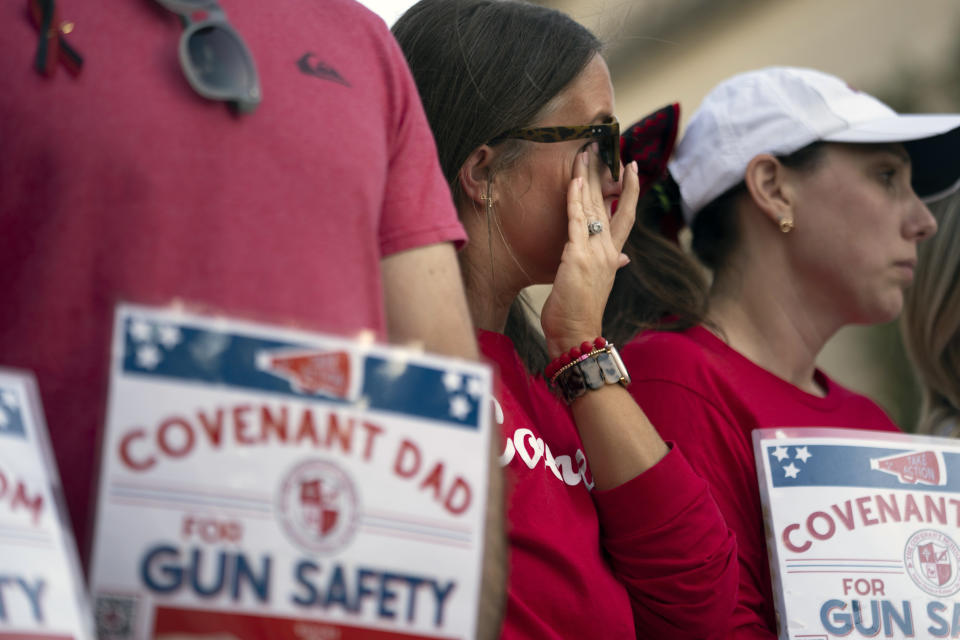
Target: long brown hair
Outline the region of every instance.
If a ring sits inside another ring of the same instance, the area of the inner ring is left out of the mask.
[[[531,125],[545,106],[583,71],[592,58],[602,50],[602,43],[583,26],[556,10],[517,0],[422,0],[405,12],[392,29],[407,59],[417,86],[437,144],[441,166],[457,204],[463,195],[457,174],[471,152],[507,130]],[[522,296],[511,305],[506,330],[530,371],[541,371],[547,360],[543,336],[529,321]],[[503,161],[491,171],[505,171],[530,143],[510,140],[503,143]]]
[[[662,234],[662,229],[679,216],[679,192],[676,184],[668,174],[638,202],[636,221],[623,250],[632,262],[617,273],[604,315],[604,336],[617,344],[624,344],[640,331],[651,328],[680,330],[698,324],[705,316],[707,308],[707,281],[702,268],[671,239]]]
[[[920,244],[918,250],[918,262],[913,283],[906,291],[904,309],[901,318],[901,328],[906,348],[922,385],[922,403],[917,426],[917,432],[960,437],[960,322],[960,253],[956,245],[960,227],[960,194],[930,206],[939,223],[939,230],[934,237]]]

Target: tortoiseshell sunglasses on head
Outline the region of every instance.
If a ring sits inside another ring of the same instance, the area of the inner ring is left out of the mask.
[[[614,117],[608,121],[600,124],[573,126],[558,126],[511,129],[495,137],[487,143],[492,146],[507,139],[521,139],[535,142],[550,143],[580,139],[595,138],[598,143],[600,158],[610,170],[613,180],[619,180],[620,168],[620,138],[619,123]]]

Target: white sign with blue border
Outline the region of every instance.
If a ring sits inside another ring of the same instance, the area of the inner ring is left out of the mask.
[[[60,481],[47,433],[35,380],[30,373],[0,367],[0,638],[93,639],[93,624],[74,539],[63,500]]]
[[[835,638],[960,638],[960,441],[898,433],[843,429],[785,428],[754,431],[754,441],[781,640],[825,640]]]
[[[92,572],[99,637],[120,639],[220,633],[239,638],[473,638],[476,629],[490,450],[491,371],[483,365],[301,331],[161,309],[122,304],[116,314],[109,397],[100,476]]]

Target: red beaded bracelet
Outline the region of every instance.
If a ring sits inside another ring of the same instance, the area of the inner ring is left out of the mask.
[[[545,369],[544,374],[545,378],[549,380],[553,379],[556,374],[560,369],[596,349],[603,349],[607,344],[606,338],[598,337],[592,342],[585,341],[578,347],[573,347],[567,352],[563,353],[548,364]]]

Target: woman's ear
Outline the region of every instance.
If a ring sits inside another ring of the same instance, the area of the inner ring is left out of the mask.
[[[494,149],[485,144],[475,149],[465,160],[458,173],[461,188],[464,195],[475,203],[480,204],[488,197],[490,186],[490,167],[495,155]]]
[[[782,225],[785,220],[793,221],[793,190],[788,178],[788,170],[777,158],[769,154],[761,154],[756,156],[748,163],[744,180],[752,200],[757,207],[775,224]]]

